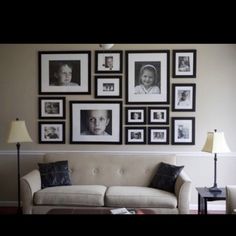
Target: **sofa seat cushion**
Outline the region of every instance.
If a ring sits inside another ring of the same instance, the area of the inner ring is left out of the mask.
[[[45,188],[35,193],[34,198],[34,204],[39,205],[52,205],[71,206],[69,205],[76,206],[104,206],[104,195],[106,191],[106,186],[98,185],[73,185],[69,186],[61,186]]]
[[[176,196],[172,193],[157,189],[147,187],[125,186],[110,186],[112,187],[108,187],[105,197],[105,205],[111,207],[139,207],[146,208],[144,207],[172,208],[176,208],[177,206],[177,200]]]

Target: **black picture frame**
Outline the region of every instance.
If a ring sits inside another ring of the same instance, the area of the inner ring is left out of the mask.
[[[174,145],[194,145],[195,143],[195,117],[172,117],[171,121],[172,131],[172,135],[171,144]]]
[[[95,76],[95,98],[122,98],[122,76]]]
[[[169,107],[165,107],[162,106],[158,107],[148,107],[148,124],[163,125],[168,125],[169,123]]]
[[[125,107],[125,123],[128,125],[145,125],[146,123],[146,107]]]
[[[91,51],[39,51],[38,54],[39,83],[39,94],[91,94]]]
[[[139,145],[140,144],[146,144],[146,127],[142,126],[143,127],[138,126],[136,127],[125,127],[125,135],[126,133],[125,140],[125,144]]]
[[[193,49],[189,50],[183,49],[179,50],[173,50],[172,59],[173,57],[172,68],[172,77],[175,78],[196,78],[197,57],[197,50]]]
[[[65,122],[63,121],[58,122],[50,121],[41,121],[39,122],[38,123],[38,132],[39,144],[65,144]]]
[[[172,84],[172,111],[190,112],[191,110],[193,113],[196,109],[196,84],[190,83],[186,83],[184,84]]]
[[[66,115],[65,114],[65,101],[66,101],[65,97],[39,97],[38,100],[38,115],[39,119],[65,119]]]
[[[126,51],[126,104],[169,104],[169,86],[170,82],[169,73],[169,60],[170,50],[134,50],[132,51]],[[142,82],[141,75],[145,75],[143,74],[148,73],[152,75],[153,81],[152,86],[146,89]]]
[[[70,101],[70,143],[73,144],[122,144],[122,102],[120,101]]]
[[[156,144],[165,145],[169,144],[169,127],[148,127],[148,144]]]
[[[123,72],[123,51],[119,50],[106,51],[100,50],[101,51],[96,50],[95,53],[95,73],[98,74],[100,73],[105,74],[118,73],[118,74]]]

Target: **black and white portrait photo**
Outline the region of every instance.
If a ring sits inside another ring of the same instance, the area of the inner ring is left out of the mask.
[[[112,70],[113,66],[113,60],[114,62],[113,57],[114,56],[105,56],[104,59],[104,64],[103,65],[104,67],[110,69],[108,70]]]
[[[148,123],[151,124],[168,124],[169,122],[169,107],[148,107]]]
[[[148,144],[169,144],[169,127],[148,127]]]
[[[113,93],[114,89],[114,83],[103,83],[103,92],[112,91]]]
[[[125,112],[126,124],[146,124],[146,107],[125,107]]]
[[[179,71],[186,72],[190,71],[190,60],[189,56],[180,56],[179,58],[178,69]]]
[[[126,132],[126,144],[145,144],[146,142],[146,127],[127,127],[125,128]]]

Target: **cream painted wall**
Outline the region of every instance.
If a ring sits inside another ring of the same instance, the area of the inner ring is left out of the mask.
[[[15,201],[16,197],[16,158],[12,151],[15,151],[15,145],[6,143],[6,138],[11,120],[13,120],[17,117],[25,120],[34,143],[26,143],[22,144],[22,174],[35,167],[40,159],[42,153],[49,151],[71,150],[80,151],[150,151],[159,153],[166,152],[173,152],[178,154],[177,158],[178,164],[185,164],[185,169],[193,181],[192,199],[191,204],[197,204],[197,194],[195,190],[195,186],[210,186],[213,182],[213,157],[200,152],[205,140],[207,131],[212,131],[216,128],[224,132],[228,143],[232,151],[229,155],[221,155],[218,159],[218,184],[222,186],[229,184],[236,184],[236,148],[234,145],[236,142],[236,128],[235,124],[236,116],[236,95],[235,91],[236,87],[236,44],[116,44],[111,50],[144,50],[148,49],[153,50],[159,50],[166,49],[170,50],[170,72],[172,67],[172,49],[197,49],[197,75],[196,79],[173,79],[170,73],[170,83],[196,83],[196,112],[170,112],[170,116],[196,116],[196,140],[195,145],[188,146],[180,145],[178,146],[172,145],[73,145],[69,144],[69,100],[94,100],[94,50],[99,50],[98,44],[0,44],[0,105],[1,108],[0,117],[0,202]],[[38,134],[37,130],[38,124],[38,57],[37,53],[41,50],[54,50],[58,51],[63,50],[91,50],[92,54],[92,95],[66,95],[66,145],[60,145],[38,144]],[[125,74],[123,74],[123,96],[125,93]],[[30,154],[24,153],[24,151],[30,152]],[[40,152],[39,156],[35,151]],[[221,204],[219,201],[214,204]],[[125,107],[125,99],[123,104]]]

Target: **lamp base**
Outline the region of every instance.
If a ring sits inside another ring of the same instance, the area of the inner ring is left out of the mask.
[[[222,190],[216,187],[210,187],[212,188],[208,188],[209,192],[216,193],[221,193],[222,191]]]

